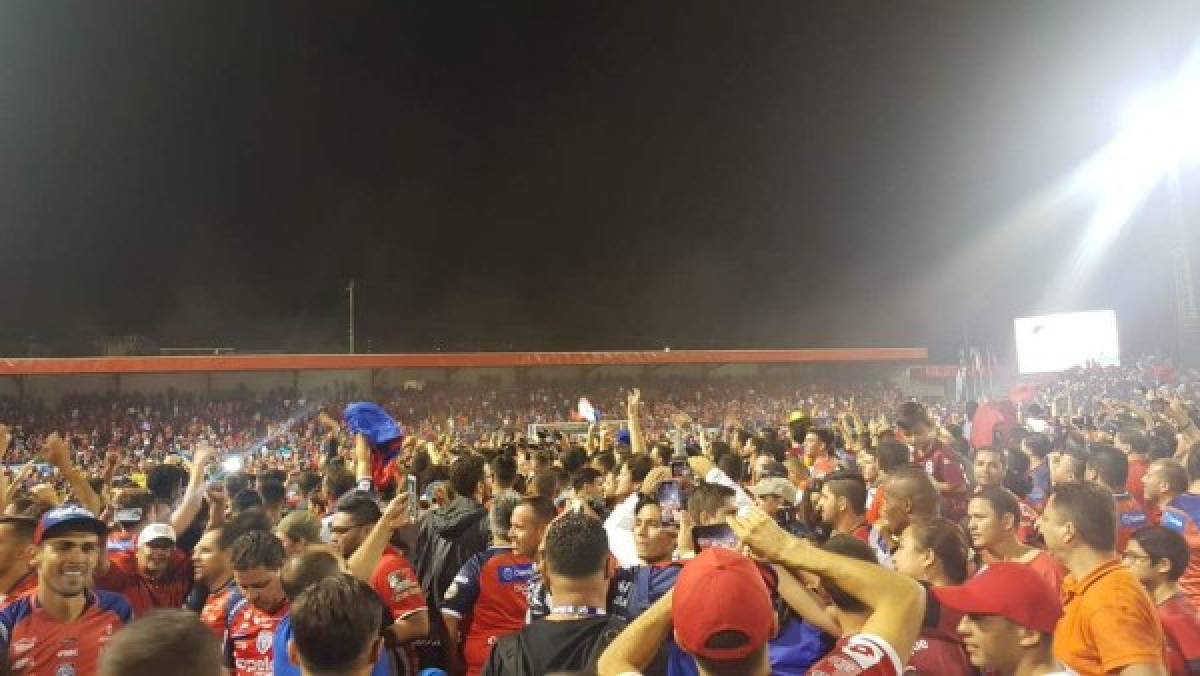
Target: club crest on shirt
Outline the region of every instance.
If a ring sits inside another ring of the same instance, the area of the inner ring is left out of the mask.
[[[76,676],[76,670],[73,664],[64,664],[59,666],[58,666],[55,672],[55,676]]]
[[[392,592],[393,600],[397,602],[402,600],[418,592],[417,586],[412,582],[406,579],[401,571],[394,571],[388,575],[387,581],[388,585]]]
[[[273,632],[269,631],[263,631],[257,636],[256,647],[259,653],[265,653],[270,650],[273,642]]]

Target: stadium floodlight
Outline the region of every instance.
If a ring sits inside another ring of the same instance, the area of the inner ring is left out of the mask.
[[[1145,92],[1133,100],[1121,117],[1122,125],[1116,136],[1084,165],[1076,176],[1075,187],[1091,196],[1095,203],[1082,253],[1084,260],[1098,252],[1119,232],[1142,203],[1164,179],[1189,166],[1200,161],[1200,52],[1196,52],[1170,80]]]

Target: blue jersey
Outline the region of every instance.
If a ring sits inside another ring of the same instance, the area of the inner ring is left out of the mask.
[[[274,652],[274,676],[301,676],[300,668],[291,663],[286,647],[292,639],[290,614],[283,618],[277,628],[275,641],[282,648]],[[392,676],[396,675],[395,663],[391,653],[385,649],[371,672],[371,676]]]

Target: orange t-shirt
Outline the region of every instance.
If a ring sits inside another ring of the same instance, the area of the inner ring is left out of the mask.
[[[1056,659],[1082,676],[1101,676],[1134,664],[1163,664],[1164,636],[1154,604],[1135,576],[1118,562],[1114,560],[1100,565],[1079,582],[1069,575],[1063,583],[1063,614],[1054,633],[1053,652]]]

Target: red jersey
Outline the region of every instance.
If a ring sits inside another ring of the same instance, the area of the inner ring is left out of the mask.
[[[229,612],[229,629],[225,636],[224,648],[226,657],[226,666],[231,669],[231,676],[268,676],[274,673],[275,634],[280,621],[289,613],[289,604],[285,602],[275,613],[269,613],[257,607],[242,597]],[[287,646],[281,646],[285,651]]]
[[[1168,669],[1173,676],[1177,674],[1200,674],[1200,615],[1182,594],[1178,594],[1157,606],[1158,615],[1166,637],[1166,652]]]
[[[524,627],[528,609],[527,588],[535,573],[534,562],[513,552],[511,547],[493,547],[468,559],[447,590],[441,606],[442,613],[459,618],[465,639],[463,649],[468,676],[479,676],[489,657],[493,646],[500,637],[519,632]]]
[[[413,567],[404,555],[390,545],[385,551],[371,578],[371,585],[397,621],[402,620],[415,612],[427,609],[427,604]]]
[[[1056,597],[1060,597],[1063,583],[1066,576],[1066,572],[1062,565],[1047,552],[1042,551],[1027,565],[1032,569],[1054,590]]]
[[[928,452],[916,451],[914,461],[919,465],[937,482],[949,484],[958,491],[954,494],[941,494],[942,515],[949,520],[956,522],[961,521],[966,515],[966,510],[969,497],[967,493],[968,484],[963,466],[954,450],[940,441],[936,441],[929,447]]]
[[[1135,458],[1132,455],[1128,457],[1128,470],[1126,488],[1127,491],[1141,507],[1145,507],[1143,479],[1148,469],[1148,461],[1144,458]]]
[[[1149,519],[1146,512],[1129,493],[1114,493],[1114,499],[1116,503],[1117,527],[1117,554],[1123,554],[1130,538],[1134,533],[1149,524]]]
[[[974,676],[975,670],[971,665],[963,643],[957,633],[957,627],[963,615],[937,603],[936,598],[927,591],[927,602],[926,613],[919,636],[913,645],[912,652],[903,673],[913,673],[932,676]]]
[[[1020,513],[1020,521],[1017,534],[1019,540],[1024,544],[1034,546],[1038,538],[1038,533],[1036,524],[1040,516],[1039,512],[1025,500],[1021,498],[1018,502]]]
[[[229,615],[232,593],[235,588],[235,584],[232,579],[220,589],[210,593],[200,613],[200,620],[206,626],[219,638],[223,638],[226,629],[226,625]]]
[[[1192,607],[1200,608],[1200,494],[1184,493],[1173,499],[1156,517],[1156,523],[1182,534],[1188,544],[1190,556],[1188,566],[1180,579],[1179,584]]]
[[[872,528],[869,523],[864,522],[860,524],[851,531],[850,535],[864,543],[870,545],[871,541]]]
[[[880,637],[869,634],[856,634],[838,640],[832,651],[811,667],[808,673],[811,676],[898,676],[904,671],[904,667],[893,647]]]
[[[877,524],[882,515],[882,508],[885,501],[885,492],[884,485],[881,484],[875,488],[874,494],[867,512],[866,517],[867,522],[873,526]]]
[[[14,584],[6,593],[0,594],[0,608],[14,602],[22,596],[36,587],[38,579],[35,571],[31,570]]]
[[[975,671],[970,662],[963,643],[955,633],[924,629],[914,643],[912,653],[904,672],[932,676],[973,676]]]
[[[105,574],[96,578],[96,587],[124,595],[137,615],[143,615],[156,608],[182,608],[193,584],[194,575],[190,557],[180,549],[174,549],[171,554],[167,570],[160,578],[152,579],[139,572],[136,552],[122,552],[109,555],[110,566]]]
[[[0,643],[14,673],[26,676],[56,676],[93,674],[97,672],[101,652],[114,633],[133,619],[133,612],[125,598],[117,594],[101,591],[88,594],[83,614],[73,622],[64,624],[49,616],[39,604],[36,588],[11,603],[0,612]]]
[[[413,567],[401,552],[389,546],[384,552],[369,582],[397,623],[416,612],[427,610],[427,602]],[[416,655],[412,645],[404,646],[404,655],[410,664],[416,664]]]

